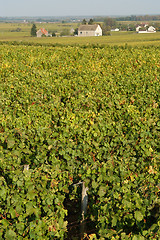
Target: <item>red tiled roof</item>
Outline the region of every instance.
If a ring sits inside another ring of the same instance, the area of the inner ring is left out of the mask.
[[[43,28],[41,28],[42,35],[43,34],[45,35],[49,33]]]

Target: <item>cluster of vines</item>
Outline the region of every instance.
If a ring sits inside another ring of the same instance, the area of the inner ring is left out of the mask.
[[[88,217],[96,223],[97,235],[90,234],[90,239],[128,239],[139,240],[160,238],[159,198],[160,160],[160,69],[159,61],[160,55],[160,49],[153,47],[147,49],[139,48],[116,47],[92,48],[71,47],[31,46],[20,46],[0,45],[0,52],[0,193],[0,239],[65,239],[67,230],[67,218],[68,212],[63,202],[78,197],[78,191],[72,190],[71,185],[83,180],[88,188]],[[29,166],[28,170],[24,169],[25,164]]]

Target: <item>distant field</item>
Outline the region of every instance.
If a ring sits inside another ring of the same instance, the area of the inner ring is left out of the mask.
[[[123,45],[127,44],[132,45],[144,45],[142,44],[149,45],[160,45],[160,33],[152,34],[139,34],[131,32],[120,32],[118,33],[112,33],[111,36],[93,37],[69,37],[49,38],[42,38],[44,39],[32,38],[24,39],[24,41],[29,41],[40,43],[51,43],[56,44],[56,43],[60,44],[77,45],[95,44],[104,45]]]
[[[154,45],[159,46],[160,44],[160,33],[148,34],[140,34],[124,32],[125,33],[114,33],[113,32],[111,36],[93,37],[62,37],[42,38],[35,38],[27,36],[22,36],[21,34],[23,33],[16,33],[14,32],[10,34],[6,33],[2,36],[4,37],[0,37],[0,41],[10,41],[27,42],[31,43],[50,44],[73,45],[88,45],[92,44],[105,45],[122,45],[122,46],[126,44],[133,46],[150,45]]]
[[[14,34],[18,32],[15,32],[17,28],[20,28],[21,30],[17,36],[19,37],[19,36],[23,37],[30,36],[31,26],[32,28],[32,23],[0,23],[0,39],[7,39],[8,37],[13,38],[17,35]],[[77,23],[36,23],[37,30],[40,28],[44,28],[51,33],[53,32],[57,32],[59,33],[65,29],[72,30],[70,29],[74,29],[79,26],[78,25]]]
[[[76,45],[88,45],[92,44],[107,45],[123,45],[127,44],[132,46],[151,45],[159,46],[160,44],[160,32],[155,33],[151,34],[138,34],[134,32],[112,32],[110,36],[96,37],[85,37],[81,38],[73,36],[69,37],[64,37],[36,38],[30,37],[30,32],[32,25],[30,22],[29,24],[23,23],[20,24],[16,23],[0,23],[0,41],[13,41],[34,43],[49,44]],[[74,29],[78,27],[77,23],[64,23],[66,24],[58,23],[44,23],[42,24],[36,24],[37,28],[43,27],[49,31],[50,32],[59,32],[59,33],[65,29],[70,29],[68,30]],[[17,28],[20,28],[20,32],[15,32]]]

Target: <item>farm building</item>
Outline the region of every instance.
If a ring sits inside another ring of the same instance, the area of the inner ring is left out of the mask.
[[[136,31],[138,33],[155,33],[156,31],[156,29],[152,26],[145,25],[144,27],[142,26],[137,26]]]
[[[148,32],[156,32],[156,29],[152,26],[151,25],[148,29]]]
[[[101,25],[95,24],[93,25],[81,25],[78,29],[78,36],[102,36],[102,30],[100,26]]]
[[[111,31],[113,31],[118,32],[119,30],[119,28],[114,28],[116,29],[111,29]]]
[[[42,35],[48,36],[48,31],[47,31],[43,28],[39,29],[36,33],[38,38],[39,37],[42,37]]]

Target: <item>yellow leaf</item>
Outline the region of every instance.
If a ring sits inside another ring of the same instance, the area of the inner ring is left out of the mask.
[[[130,177],[132,182],[135,180],[133,176],[131,175]]]

